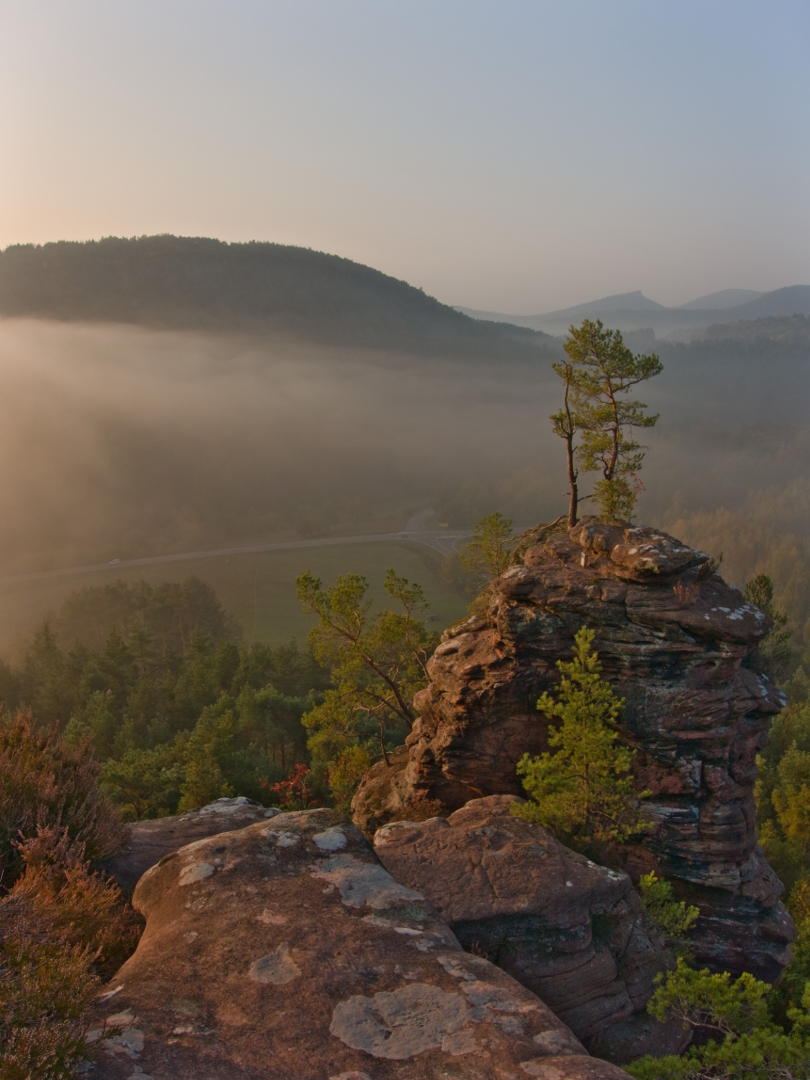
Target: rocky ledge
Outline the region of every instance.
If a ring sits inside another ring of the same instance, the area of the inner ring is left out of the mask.
[[[537,996],[483,957],[465,953],[446,922],[418,890],[398,882],[384,869],[364,835],[335,811],[317,810],[286,814],[197,841],[167,855],[141,877],[132,900],[147,922],[138,948],[104,992],[95,1011],[95,1039],[100,1051],[93,1074],[106,1080],[198,1080],[201,1076],[238,1080],[510,1080],[629,1080],[620,1068],[589,1056],[572,1033]]]
[[[430,685],[416,697],[417,723],[390,768],[377,764],[366,777],[353,803],[356,823],[369,834],[391,820],[453,813],[471,800],[495,794],[523,794],[514,768],[522,755],[547,750],[547,721],[534,709],[538,696],[558,683],[557,660],[570,658],[575,634],[583,625],[592,628],[605,675],[625,702],[621,732],[624,741],[635,750],[634,767],[638,789],[653,792],[644,803],[653,826],[641,843],[624,851],[625,868],[633,875],[653,869],[672,881],[680,897],[700,907],[700,917],[694,940],[697,961],[732,972],[745,970],[774,981],[788,961],[795,928],[779,898],[783,889],[756,842],[754,795],[757,750],[764,745],[771,718],[784,705],[774,685],[756,671],[751,658],[771,621],[715,572],[707,556],[656,530],[585,520],[572,530],[546,536],[540,528],[523,540],[520,560],[496,580],[479,614],[447,630],[429,665]]]

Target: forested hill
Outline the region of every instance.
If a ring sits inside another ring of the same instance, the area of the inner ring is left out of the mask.
[[[105,321],[163,328],[293,334],[327,342],[390,349],[495,355],[533,352],[539,347],[557,350],[559,346],[547,335],[514,327],[478,322],[426,295],[422,290],[351,260],[302,248],[269,243],[228,244],[214,239],[164,236],[11,246],[0,252],[0,315],[42,317],[68,321]]]

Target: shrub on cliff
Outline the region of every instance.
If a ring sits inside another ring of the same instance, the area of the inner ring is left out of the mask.
[[[640,877],[638,890],[641,899],[645,922],[649,928],[663,936],[669,947],[675,952],[682,955],[688,951],[686,936],[694,926],[699,916],[699,908],[673,899],[673,891],[671,883],[658,877],[654,871]]]
[[[787,673],[790,667],[793,655],[790,643],[793,631],[785,628],[788,622],[787,614],[775,608],[774,601],[774,584],[767,574],[759,574],[745,584],[744,594],[747,601],[757,606],[771,618],[774,624],[772,628],[759,643],[756,654],[759,667],[774,680],[781,680]]]
[[[590,651],[595,633],[583,626],[576,635],[572,662],[558,661],[557,666],[562,675],[557,701],[544,692],[536,706],[549,720],[560,719],[561,725],[549,727],[548,742],[558,750],[532,758],[526,753],[518,763],[517,769],[530,800],[513,808],[515,814],[550,829],[562,841],[576,850],[596,853],[613,843],[623,841],[644,828],[644,820],[639,809],[639,800],[645,793],[635,792],[631,774],[632,751],[617,743],[618,735],[615,725],[624,702],[616,697],[609,683],[602,679],[598,654]]]
[[[789,1031],[785,1031],[771,1019],[768,1006],[772,988],[746,972],[734,981],[728,973],[711,974],[708,970],[692,970],[683,958],[678,958],[676,969],[659,978],[659,985],[648,1005],[648,1011],[661,1022],[675,1018],[707,1040],[701,1045],[692,1046],[683,1057],[641,1058],[624,1068],[638,1080],[742,1080],[748,1076],[774,1080],[806,1080],[810,1075],[810,982],[805,988],[801,1004],[789,1011]]]

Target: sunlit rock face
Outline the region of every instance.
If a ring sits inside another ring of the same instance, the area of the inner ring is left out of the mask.
[[[415,698],[419,718],[392,771],[375,765],[354,800],[355,822],[368,833],[396,818],[453,812],[471,799],[494,794],[523,794],[514,767],[523,754],[547,750],[547,721],[534,709],[538,696],[558,683],[557,661],[570,659],[575,634],[583,625],[593,629],[604,675],[625,700],[621,738],[635,750],[634,767],[639,789],[653,792],[645,802],[653,827],[640,844],[622,853],[631,875],[654,868],[675,883],[679,895],[700,907],[701,916],[694,940],[698,961],[731,971],[748,970],[762,978],[776,979],[787,961],[795,929],[779,898],[783,889],[757,845],[753,791],[757,751],[764,745],[770,719],[784,705],[774,685],[747,664],[771,622],[711,568],[708,556],[650,528],[606,524],[586,518],[576,528],[547,536],[539,529],[523,538],[521,559],[495,582],[483,613],[447,630],[429,665],[430,685]]]
[[[93,1074],[109,1080],[146,1076],[154,1080],[198,1080],[202,1077],[266,1080],[502,1080],[527,1076],[550,1080],[627,1080],[626,1072],[588,1056],[579,1041],[539,998],[484,958],[465,953],[445,921],[419,891],[397,881],[384,869],[364,834],[333,810],[284,813],[240,830],[199,840],[165,857],[139,880],[132,901],[147,921],[139,946],[110,984],[95,1010],[95,1037],[101,1053]]]

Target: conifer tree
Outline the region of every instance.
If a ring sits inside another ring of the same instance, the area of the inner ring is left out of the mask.
[[[513,549],[512,519],[507,519],[498,512],[494,512],[481,520],[474,528],[472,539],[467,543],[461,555],[462,566],[487,584],[499,576],[511,565]]]
[[[565,382],[565,408],[551,417],[556,431],[567,441],[571,503],[568,516],[576,518],[577,474],[573,464],[574,453],[584,472],[601,472],[601,478],[595,485],[594,494],[599,503],[602,516],[610,520],[631,518],[640,485],[637,475],[644,457],[643,448],[630,434],[632,428],[653,428],[659,416],[645,415],[646,404],[626,396],[632,387],[660,373],[662,365],[657,355],[635,355],[625,346],[620,331],[604,330],[601,320],[595,322],[585,319],[579,328],[571,326],[564,347],[571,363],[554,366]],[[581,445],[574,452],[573,437],[577,429],[581,432]]]
[[[616,723],[624,702],[616,697],[609,683],[602,678],[598,654],[590,651],[595,633],[583,626],[576,635],[572,662],[558,661],[557,665],[562,677],[556,701],[545,692],[537,702],[537,707],[549,720],[560,719],[560,725],[549,727],[549,744],[558,749],[533,758],[525,754],[516,767],[531,800],[514,808],[517,815],[548,828],[565,843],[581,851],[595,852],[613,842],[621,842],[645,827],[637,802],[647,792],[635,793],[631,775],[632,751],[617,743]]]
[[[761,666],[772,679],[776,680],[782,678],[790,667],[792,652],[789,642],[793,631],[786,628],[789,619],[784,612],[776,609],[773,603],[774,589],[772,580],[767,574],[759,574],[745,584],[744,593],[746,600],[761,609],[773,620],[774,626],[759,643],[757,653]]]

